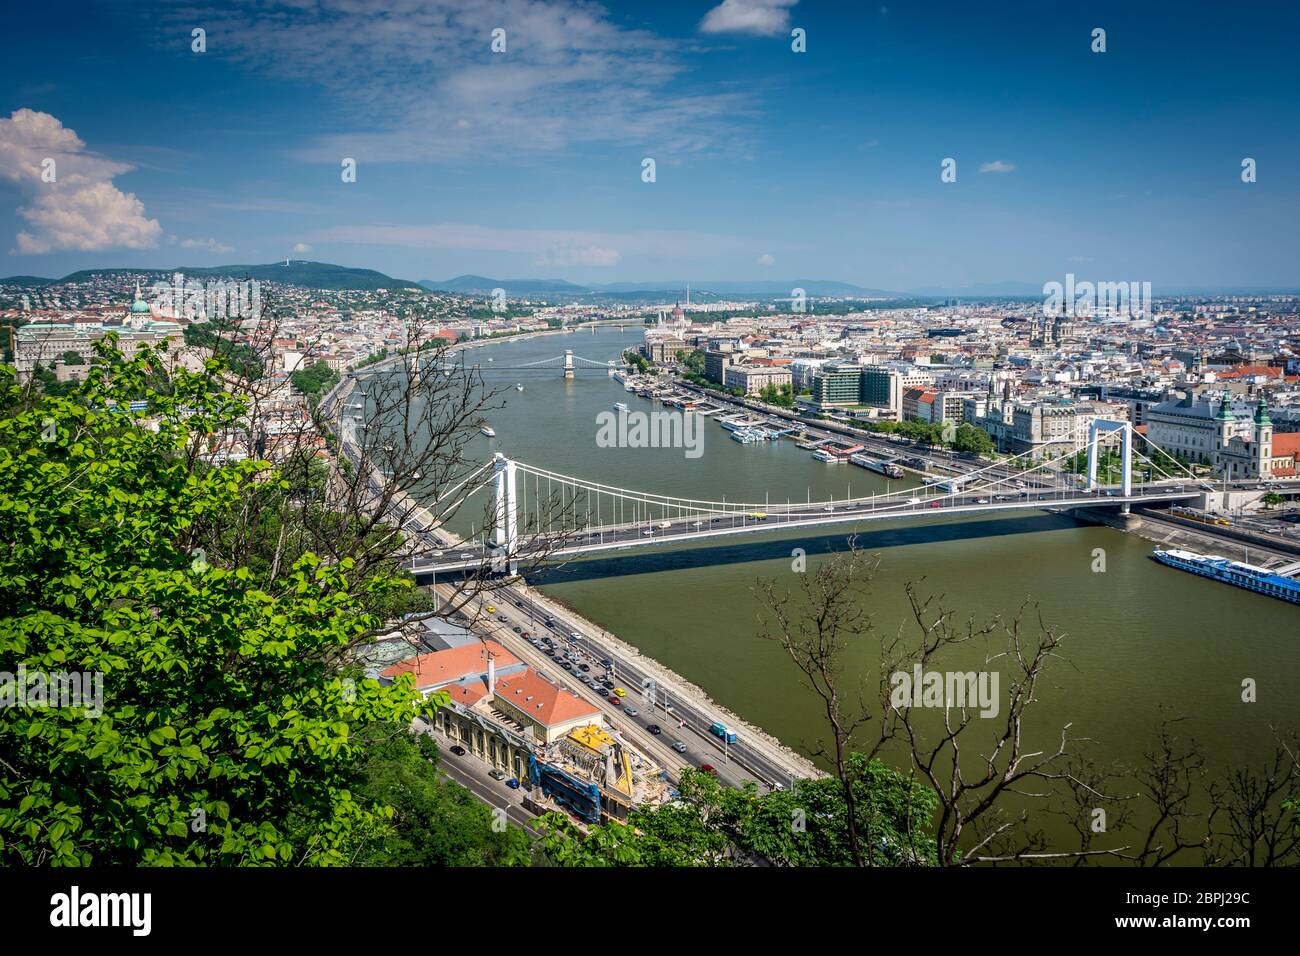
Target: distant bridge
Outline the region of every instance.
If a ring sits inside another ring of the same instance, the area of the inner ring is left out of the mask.
[[[466,358],[470,349],[458,349],[455,354],[460,356],[460,361],[451,361],[447,355],[423,355],[411,353],[403,363],[413,380],[432,371],[441,371],[446,375],[470,371],[557,371],[566,379],[572,379],[579,370],[600,370],[611,376],[620,369],[629,367],[620,360],[600,360],[574,355],[572,350],[566,350],[562,354],[527,363],[512,365],[494,362],[494,357],[489,356],[487,363],[468,362]],[[356,369],[351,373],[354,378],[360,378],[391,367],[394,363],[388,363],[382,367],[378,365]]]

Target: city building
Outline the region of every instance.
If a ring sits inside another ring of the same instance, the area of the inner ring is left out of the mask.
[[[705,351],[705,376],[709,381],[724,385],[726,370],[737,356],[729,345],[724,348],[710,348]]]
[[[1213,472],[1228,478],[1270,477],[1274,469],[1273,426],[1264,400],[1232,399],[1226,391],[1216,403],[1189,395],[1183,399],[1161,403],[1146,409],[1147,437],[1168,454],[1194,463],[1210,465]],[[1284,470],[1287,466],[1284,461],[1277,465]]]
[[[792,385],[792,375],[787,367],[743,365],[741,366],[727,366],[724,375],[724,385],[728,388],[737,388],[748,395],[758,394],[769,385],[779,387]]]

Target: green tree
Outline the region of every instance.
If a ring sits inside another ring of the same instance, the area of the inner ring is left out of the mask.
[[[394,808],[388,831],[359,855],[357,862],[363,865],[398,866],[520,866],[531,863],[532,845],[528,836],[519,826],[496,827],[492,811],[465,788],[437,776],[438,749],[431,736],[411,733],[405,728],[378,724],[363,729],[359,735],[366,754],[359,768],[355,794],[364,801]]]
[[[954,449],[963,453],[985,455],[993,452],[993,443],[991,437],[984,431],[968,423],[963,423],[956,428],[953,443]]]
[[[699,348],[691,350],[682,350],[677,353],[677,359],[690,373],[702,377],[705,373],[705,355],[704,350]]]
[[[792,408],[794,404],[792,390],[790,384],[778,386],[769,383],[761,389],[759,398],[764,402],[781,407]]]
[[[364,600],[401,585],[379,573],[354,581],[350,559],[326,566],[310,553],[299,556],[274,593],[258,588],[249,567],[212,567],[185,545],[185,532],[199,514],[218,520],[256,490],[285,484],[265,463],[243,462],[219,468],[201,465],[208,434],[238,425],[244,402],[211,386],[222,363],[213,359],[203,375],[178,370],[164,392],[148,384],[161,373],[160,353],[142,346],[130,360],[117,353],[113,336],[95,346],[106,375],[81,382],[72,398],[35,395],[18,388],[9,369],[0,374],[0,659],[31,674],[74,672],[102,675],[102,699],[87,706],[0,706],[0,864],[341,864],[388,831],[392,808],[358,798],[351,788],[362,752],[354,727],[407,725],[420,705],[408,680],[389,686],[343,678],[332,661],[379,624]],[[142,394],[147,396],[157,432],[112,409]]]
[[[796,781],[793,789],[758,794],[752,783],[740,788],[725,787],[713,775],[688,768],[682,771],[679,799],[663,806],[634,811],[627,824],[611,823],[590,828],[585,836],[562,814],[549,814],[542,822],[542,851],[550,861],[562,866],[742,866],[760,864],[783,866],[853,866],[847,823],[848,811],[840,781],[833,778]],[[861,754],[852,754],[846,768],[855,799],[858,831],[874,835],[874,865],[934,865],[935,841],[924,833],[938,802],[927,786]]]
[[[326,391],[340,380],[340,375],[323,360],[316,362],[308,367],[297,369],[291,375],[292,384],[307,396],[316,397]]]

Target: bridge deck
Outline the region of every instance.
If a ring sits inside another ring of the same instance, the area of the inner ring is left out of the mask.
[[[577,532],[580,538],[546,555],[548,560],[643,547],[683,544],[698,540],[741,534],[769,533],[871,521],[947,517],[957,514],[1053,510],[1069,510],[1092,507],[1112,507],[1157,501],[1196,499],[1201,492],[1152,489],[1145,493],[1127,497],[1093,494],[1071,498],[1021,499],[983,504],[976,502],[930,506],[931,499],[922,499],[921,503],[872,507],[868,501],[855,506],[841,506],[833,513],[769,513],[767,520],[753,519],[746,515],[723,516],[717,519],[702,517],[674,522],[672,528],[648,536],[643,534],[647,524]],[[457,553],[444,559],[416,559],[409,567],[415,574],[444,573],[477,569],[494,556],[495,548],[475,545],[446,549]],[[519,553],[516,560],[527,561],[533,553],[546,551],[544,544]],[[690,527],[695,520],[708,522],[698,529]],[[729,519],[733,522],[724,526],[713,526]],[[473,558],[461,558],[460,554],[473,554]]]

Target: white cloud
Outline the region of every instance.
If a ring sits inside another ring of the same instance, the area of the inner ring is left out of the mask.
[[[16,254],[40,254],[63,251],[90,251],[116,248],[145,249],[156,248],[164,232],[157,220],[147,218],[143,204],[132,194],[123,192],[112,184],[113,177],[132,170],[132,166],[107,159],[87,150],[84,142],[53,115],[24,108],[16,110],[8,119],[0,117],[0,176],[17,185],[26,202],[16,212],[31,228],[18,232]],[[54,182],[43,180],[46,159],[53,160]]]
[[[721,4],[708,11],[700,24],[700,31],[706,33],[746,33],[767,36],[777,35],[787,31],[790,23],[789,8],[795,5],[799,0],[724,0]]]
[[[187,239],[181,240],[179,244],[182,248],[189,249],[200,249],[206,251],[217,253],[228,253],[233,251],[233,247],[224,244],[213,238],[206,239]]]
[[[757,260],[758,264],[765,267],[773,265],[775,262],[775,258],[771,255],[766,253],[759,256]]]
[[[990,162],[986,162],[979,167],[979,173],[1008,173],[1013,172],[1016,168],[1015,164],[1008,163],[1001,160],[997,160]]]
[[[307,0],[291,3],[247,2],[202,13],[210,37],[219,36],[223,59],[272,78],[319,86],[330,98],[330,123],[297,156],[311,161],[337,163],[344,155],[366,162],[460,161],[479,156],[501,161],[541,153],[557,153],[582,144],[654,145],[666,155],[698,151],[735,138],[735,118],[744,111],[749,95],[736,91],[697,93],[677,87],[690,68],[688,44],[622,25],[599,5],[581,0],[388,0],[383,6],[348,0]],[[191,29],[194,12],[181,6],[164,13],[165,30]],[[508,53],[492,54],[489,30],[499,24],[507,30]]]
[[[311,253],[313,247],[309,244],[300,242],[293,245],[291,252],[299,254]]]

